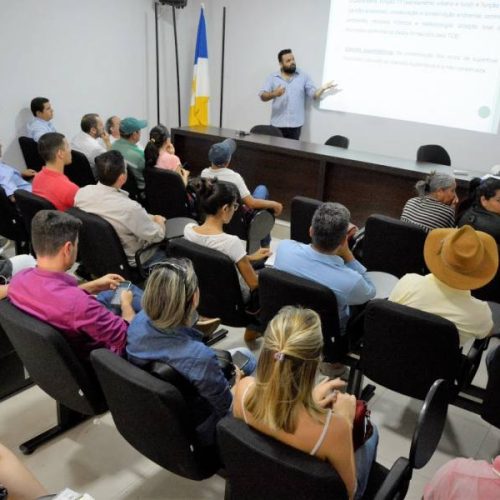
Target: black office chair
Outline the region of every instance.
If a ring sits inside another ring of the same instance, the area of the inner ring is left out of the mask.
[[[359,361],[350,374],[348,392],[367,399],[373,394],[374,386],[368,386],[362,397],[362,379],[364,374],[374,382],[395,391],[417,399],[424,399],[433,382],[437,379],[446,379],[450,389],[450,400],[461,406],[462,400],[457,398],[459,391],[470,385],[480,363],[485,341],[476,340],[466,357],[462,355],[459,343],[458,331],[453,323],[444,318],[386,300],[377,299],[368,303],[364,312],[364,329],[363,342]]]
[[[172,171],[155,167],[147,167],[144,172],[145,184],[145,193],[150,213],[161,215],[168,219],[176,217],[192,217],[192,213],[190,209],[187,191],[181,176],[177,173]]]
[[[40,157],[38,150],[38,144],[32,138],[20,136],[18,140],[26,165],[26,167],[34,170],[38,172],[45,165],[45,161]]]
[[[29,252],[29,241],[30,239],[22,218],[17,209],[16,204],[9,199],[6,194],[4,189],[0,186],[0,235],[15,242],[16,254],[27,253]]]
[[[484,420],[498,428],[500,428],[500,348],[496,348],[495,352],[488,368],[488,380],[482,403],[481,416]]]
[[[417,153],[417,162],[425,162],[451,166],[451,161],[450,157],[448,153],[442,146],[438,145],[423,145],[418,148]]]
[[[78,257],[86,270],[94,277],[99,277],[109,273],[116,273],[133,282],[140,285],[148,275],[147,270],[142,267],[141,256],[145,250],[159,246],[159,243],[152,244],[136,253],[136,268],[130,267],[121,242],[112,225],[100,216],[86,212],[74,206],[66,212],[82,221],[82,226],[79,233],[79,248]]]
[[[329,137],[325,143],[325,145],[334,146],[346,149],[348,149],[350,140],[346,137],[341,135],[335,135],[330,137]]]
[[[259,274],[259,294],[261,308],[259,318],[263,329],[279,311],[283,307],[288,305],[295,306],[299,305],[314,310],[320,315],[324,340],[323,354],[325,362],[339,362],[348,351],[347,337],[340,336],[340,329],[336,296],[330,289],[318,283],[272,268],[265,268]]]
[[[171,257],[183,257],[191,260],[197,276],[200,290],[200,303],[197,309],[201,315],[209,317],[220,317],[223,324],[237,327],[246,326],[251,322],[251,318],[246,313],[235,265],[227,256],[217,251],[191,242],[183,238],[171,240],[168,250]]]
[[[25,454],[30,454],[41,445],[75,426],[90,416],[101,414],[108,409],[98,383],[90,367],[85,365],[75,354],[64,338],[62,334],[47,324],[19,310],[7,300],[1,300],[0,305],[0,323],[34,382],[57,402],[58,425],[22,444],[19,449]]]
[[[14,194],[16,200],[16,204],[23,218],[25,227],[28,233],[31,234],[31,221],[38,211],[43,210],[55,210],[55,206],[51,202],[44,198],[22,189],[17,189]]]
[[[307,244],[311,244],[311,239],[309,235],[309,231],[314,213],[323,203],[322,201],[301,196],[297,196],[292,199],[291,207],[290,230],[290,237],[292,240]]]
[[[174,384],[178,379],[173,380],[163,372],[161,380],[105,349],[99,349],[91,352],[91,360],[100,382],[116,426],[121,435],[139,452],[162,467],[185,478],[199,481],[213,475],[218,469],[220,465],[219,459],[213,449],[206,450],[198,445],[186,402],[181,392]]]
[[[296,500],[316,500],[347,499],[347,492],[343,482],[330,464],[278,441],[250,427],[241,420],[228,415],[218,423],[218,442],[225,467],[226,481],[226,490],[225,499],[252,500],[269,500],[289,498]],[[441,380],[435,382],[429,391],[422,407],[414,433],[408,459],[400,457],[389,470],[377,463],[373,465],[367,489],[362,499],[391,500],[404,498],[408,490],[413,470],[422,468],[427,464],[436,449],[446,421],[448,396],[445,382]]]
[[[125,183],[121,188],[128,193],[131,199],[140,203],[144,206],[145,204],[145,199],[141,191],[138,186],[136,178],[134,172],[134,170],[127,161],[126,163],[127,169],[127,179]]]
[[[482,287],[478,289],[470,291],[474,297],[484,301],[496,302],[500,302],[500,271],[498,271],[493,280],[488,283]]]
[[[266,135],[278,137],[283,137],[283,135],[280,129],[271,125],[256,125],[251,128],[250,133],[255,134]]]
[[[424,230],[415,225],[382,215],[375,214],[370,216],[366,222],[364,238],[362,242],[362,261],[369,271],[379,271],[391,274],[399,278],[408,273],[427,274],[427,270],[423,255],[424,244],[427,235]]]
[[[80,187],[83,187],[90,184],[96,184],[96,182],[89,162],[86,156],[82,153],[78,151],[72,150],[72,163],[64,167],[64,174],[74,183]]]

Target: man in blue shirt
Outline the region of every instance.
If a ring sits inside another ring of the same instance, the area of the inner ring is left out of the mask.
[[[6,164],[1,161],[2,153],[2,145],[0,142],[0,185],[4,190],[7,196],[14,202],[13,193],[18,189],[23,189],[31,191],[31,184],[26,179],[35,176],[37,172],[31,169],[26,169],[21,173],[16,169]]]
[[[38,142],[39,138],[46,133],[57,131],[51,121],[53,117],[54,112],[48,99],[44,97],[36,97],[31,102],[31,110],[34,117],[31,122],[27,126],[27,136]]]
[[[366,268],[354,258],[348,244],[349,237],[355,228],[350,222],[350,213],[347,208],[340,204],[328,202],[321,205],[314,213],[310,230],[312,244],[308,245],[291,240],[285,240],[280,243],[276,251],[275,265],[276,269],[319,283],[331,289],[335,294],[337,301],[339,318],[341,330],[345,333],[350,314],[350,306],[364,304],[375,296],[376,290],[374,285],[366,273]],[[343,370],[342,365],[333,368]]]
[[[317,88],[307,74],[297,69],[291,49],[284,49],[277,54],[281,70],[270,75],[259,93],[262,102],[272,101],[271,125],[280,129],[284,137],[292,139],[299,139],[304,120],[305,96],[318,100],[325,91],[335,86],[332,80]]]

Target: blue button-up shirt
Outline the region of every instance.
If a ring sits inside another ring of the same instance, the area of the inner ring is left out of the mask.
[[[366,268],[356,260],[347,263],[340,257],[336,255],[329,255],[318,252],[311,246],[291,240],[284,240],[278,245],[275,261],[275,268],[287,272],[296,276],[317,282],[329,288],[335,293],[337,301],[341,330],[345,330],[346,325],[349,318],[349,305],[356,305],[363,304],[375,296],[376,290],[374,285],[366,274]]]
[[[46,121],[41,119],[37,117],[34,117],[31,122],[27,124],[27,135],[31,138],[37,142],[39,141],[40,137],[46,133],[52,132],[56,132],[55,128],[51,121]]]
[[[284,94],[272,100],[271,126],[289,128],[301,127],[304,123],[305,105],[305,99],[306,95],[312,98],[317,89],[310,77],[305,73],[297,69],[289,80],[284,79],[280,72],[276,72],[270,75],[262,89],[260,90],[259,95],[265,92],[271,92],[281,85],[286,88]]]
[[[7,165],[0,160],[0,186],[4,189],[7,196],[13,195],[14,191],[18,189],[23,189],[31,191],[32,187],[30,183],[23,178],[17,169]]]
[[[128,329],[126,350],[130,361],[142,366],[150,361],[161,361],[167,363],[177,371],[196,387],[200,398],[188,403],[191,411],[200,443],[206,445],[214,444],[215,439],[215,428],[218,421],[230,411],[232,399],[229,385],[223,374],[214,351],[203,343],[201,333],[190,327],[178,327],[174,329],[161,330],[155,327],[145,312],[141,311],[135,316]],[[208,412],[204,411],[203,406],[208,407]]]

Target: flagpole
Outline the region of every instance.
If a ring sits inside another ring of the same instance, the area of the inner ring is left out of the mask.
[[[155,31],[156,53],[156,81],[157,103],[157,124],[161,123],[160,122],[160,84],[159,63],[159,46],[158,23],[158,8],[159,6],[157,2],[155,2]]]
[[[220,89],[221,87],[220,98],[220,114],[219,127],[222,128],[223,112],[223,102],[224,80],[224,72],[225,66],[224,68],[225,56],[225,38],[226,16],[226,8],[224,5],[223,9],[222,30],[222,43],[221,66],[221,84]]]
[[[173,21],[174,32],[175,54],[176,66],[177,88],[178,112],[178,126],[181,127],[181,109],[180,88],[179,64],[178,45],[177,31],[176,22],[176,18],[175,9],[172,5]]]

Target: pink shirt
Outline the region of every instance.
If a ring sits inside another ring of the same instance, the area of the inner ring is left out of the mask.
[[[58,211],[65,211],[72,207],[74,203],[74,199],[79,187],[68,179],[64,174],[44,167],[34,178],[32,185],[32,191],[33,193],[46,199],[52,203]]]
[[[160,153],[157,162],[157,167],[169,170],[176,170],[182,164],[178,156],[169,153],[165,151]]]
[[[438,470],[431,481],[426,486],[424,490],[424,500],[491,500],[500,498],[500,463],[496,465],[495,471],[492,465],[484,460],[477,460],[462,458],[457,458],[447,463]],[[500,462],[500,458],[496,458],[496,462]]]
[[[15,306],[32,316],[51,325],[62,332],[79,358],[88,359],[89,354],[93,349],[104,347],[118,354],[123,354],[126,342],[127,323],[120,317],[106,309],[95,297],[78,287],[76,278],[66,273],[48,271],[37,268],[21,270],[11,280],[8,290],[8,297]]]

